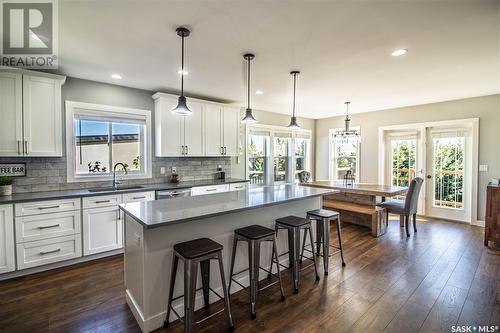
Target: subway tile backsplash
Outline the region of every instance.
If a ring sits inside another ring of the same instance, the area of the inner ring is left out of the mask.
[[[26,163],[26,167],[27,173],[25,177],[14,177],[13,192],[15,193],[45,191],[58,190],[64,190],[110,186],[112,181],[98,182],[89,182],[67,183],[66,157],[46,157],[42,158],[14,157],[0,157],[0,163]],[[231,177],[231,157],[191,157],[167,158],[153,157],[153,169],[152,178],[124,181],[123,184],[133,185],[136,184],[152,184],[169,182],[171,174],[171,168],[175,165],[181,181],[186,181],[210,179],[216,178],[217,166],[221,165],[226,174],[226,178]],[[160,167],[165,167],[165,174],[160,174]]]

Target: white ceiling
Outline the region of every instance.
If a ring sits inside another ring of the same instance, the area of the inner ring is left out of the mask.
[[[66,75],[156,91],[178,92],[180,76],[176,73],[180,67],[180,39],[175,32],[176,26],[183,25],[192,29],[192,35],[186,39],[186,66],[189,73],[184,84],[187,95],[209,98],[242,105],[246,104],[245,63],[241,55],[249,50],[257,54],[253,64],[253,91],[262,88],[264,95],[253,95],[253,108],[283,113],[290,113],[292,82],[288,71],[297,69],[301,71],[298,81],[298,116],[320,118],[344,114],[344,100],[352,100],[351,112],[361,112],[492,94],[500,92],[500,0],[453,0],[433,1],[429,0],[303,1],[229,1],[193,0],[184,1],[116,0],[84,1],[59,0],[60,70]],[[409,48],[408,55],[396,58],[389,55],[396,48]],[[113,72],[123,75],[122,81],[110,79]]]

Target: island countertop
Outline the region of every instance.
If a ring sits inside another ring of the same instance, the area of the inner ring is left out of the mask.
[[[401,195],[406,193],[408,189],[407,187],[394,186],[390,185],[373,184],[365,183],[355,183],[351,185],[347,185],[340,181],[316,181],[312,182],[304,183],[303,186],[308,186],[318,188],[334,189],[339,191],[343,193],[350,193],[364,195],[368,195],[386,197],[392,197],[397,195]]]
[[[230,192],[190,197],[183,197],[151,201],[129,203],[120,205],[120,209],[139,223],[149,229],[174,224],[242,211],[280,204],[281,203],[287,202],[337,193],[338,192],[330,189],[324,189],[292,185],[281,185],[279,186],[265,186]]]

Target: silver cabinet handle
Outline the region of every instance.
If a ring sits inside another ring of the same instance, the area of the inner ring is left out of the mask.
[[[227,155],[227,147],[224,147],[224,155]]]
[[[96,204],[103,203],[108,203],[111,201],[109,200],[98,200],[100,201],[95,201]]]
[[[18,155],[21,155],[22,153],[20,147],[20,145],[21,141],[19,140],[17,140],[17,149]]]
[[[117,211],[118,216],[117,214],[117,220],[120,221],[121,219],[121,214],[119,208]]]
[[[204,191],[209,192],[215,191],[218,189],[207,189]]]
[[[28,141],[24,141],[24,151],[27,156],[28,154]]]
[[[39,210],[51,209],[55,209],[60,208],[60,205],[55,205],[53,206],[48,206],[42,207],[38,207]]]
[[[144,199],[147,197],[145,196],[140,196],[138,197],[133,197],[134,200],[140,199]]]
[[[190,154],[189,153],[189,146],[186,146],[186,155]]]
[[[43,251],[39,252],[40,255],[44,255],[54,253],[60,252],[61,250],[59,247],[58,249],[47,251]]]
[[[55,225],[43,226],[39,226],[38,229],[46,229],[58,227],[61,225],[59,224],[53,224]]]

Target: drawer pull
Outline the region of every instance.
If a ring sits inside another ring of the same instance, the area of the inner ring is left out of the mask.
[[[215,189],[207,189],[204,191],[209,192],[215,191],[218,189],[213,188]]]
[[[140,199],[144,199],[147,197],[145,196],[140,196],[138,197],[133,197],[134,200]]]
[[[42,207],[38,207],[39,210],[51,209],[55,209],[60,208],[60,205],[55,205],[53,206],[48,206]]]
[[[109,198],[108,200],[103,200],[95,201],[96,204],[105,203],[109,203],[110,202]]]
[[[61,225],[59,224],[54,224],[56,225],[43,226],[39,226],[38,229],[45,229],[58,227]]]
[[[61,248],[58,248],[58,249],[47,251],[43,251],[39,252],[40,255],[44,255],[54,253],[60,252],[61,250]]]

